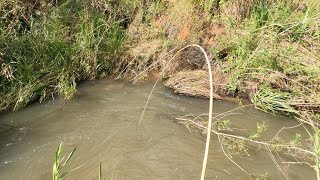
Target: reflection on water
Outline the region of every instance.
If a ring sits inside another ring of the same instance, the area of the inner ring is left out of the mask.
[[[80,96],[76,99],[64,102],[58,99],[41,104],[34,104],[20,111],[12,113],[4,113],[0,115],[0,179],[16,180],[21,179],[36,180],[51,179],[51,173],[55,150],[60,142],[64,142],[64,152],[70,152],[76,145],[78,148],[68,167],[70,169],[81,166],[81,168],[69,174],[67,179],[98,179],[99,162],[101,161],[103,173],[106,179],[183,179],[199,179],[202,165],[202,161],[205,144],[205,138],[191,132],[169,119],[191,113],[195,114],[206,113],[208,106],[208,100],[179,96],[159,85],[153,95],[142,122],[141,127],[137,125],[145,102],[153,84],[138,85],[134,86],[110,80],[102,80],[83,83],[79,87]],[[221,150],[216,137],[213,137],[209,158],[207,173],[207,179],[249,179],[249,177],[227,159]],[[271,138],[281,127],[294,125],[295,121],[266,114],[249,107],[241,111],[242,115],[234,115],[227,117],[237,127],[244,129],[254,129],[257,122],[265,121],[268,126],[268,134]],[[285,179],[276,168],[268,154],[253,148],[249,150],[252,155],[248,158],[235,157],[236,161],[250,172],[255,173],[268,173],[269,179]],[[315,179],[312,169],[304,166],[293,166],[287,169],[281,164],[287,170],[289,179]],[[215,100],[214,107],[214,112],[220,113],[235,108],[235,104]],[[297,131],[301,134],[305,134],[302,129],[292,129],[283,133],[283,137],[293,137]]]

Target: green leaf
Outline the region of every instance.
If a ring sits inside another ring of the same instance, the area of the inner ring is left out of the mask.
[[[66,165],[71,158],[75,152],[77,148],[78,147],[75,147],[72,152],[71,152],[66,160],[63,165],[64,167]]]

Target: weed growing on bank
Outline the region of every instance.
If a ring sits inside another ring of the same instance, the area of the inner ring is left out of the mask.
[[[227,86],[228,89],[236,93],[241,92],[245,92],[251,94],[252,102],[259,108],[265,111],[276,113],[283,113],[289,115],[300,115],[300,111],[307,112],[319,112],[320,102],[319,94],[320,80],[320,55],[320,2],[312,0],[299,1],[272,1],[262,0],[258,2],[252,1],[250,8],[250,13],[237,25],[231,24],[238,19],[233,16],[225,16],[227,26],[228,36],[222,38],[218,45],[218,49],[212,49],[219,63],[224,63],[223,71],[231,76]],[[220,56],[222,51],[225,52],[224,56]]]
[[[220,21],[223,21],[226,26],[227,36],[221,38],[216,48],[211,50],[215,57],[223,72],[230,76],[227,85],[227,89],[235,93],[240,93],[244,92],[250,94],[251,100],[254,104],[256,108],[273,114],[294,116],[302,123],[307,123],[312,127],[312,131],[307,130],[311,141],[309,145],[314,159],[312,167],[316,173],[317,179],[320,179],[319,172],[319,138],[320,84],[320,2],[315,0],[290,1],[254,0],[249,2],[247,6],[242,6],[247,10],[242,10],[237,6],[232,6],[232,2],[236,5],[235,1],[230,1],[220,4],[222,10],[227,10],[222,13]],[[240,12],[231,14],[227,12]]]
[[[94,1],[70,0],[62,2],[54,1],[33,1],[25,2],[20,0],[0,1],[0,111],[9,108],[18,109],[25,106],[28,102],[39,99],[41,101],[56,94],[60,95],[68,99],[74,96],[76,92],[76,82],[87,79],[92,79],[105,76],[112,71],[117,58],[121,53],[121,48],[125,35],[125,28],[130,21],[136,5],[135,1],[126,0],[116,1]]]

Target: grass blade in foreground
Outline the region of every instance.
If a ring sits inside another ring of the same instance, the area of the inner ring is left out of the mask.
[[[53,180],[62,180],[62,178],[66,176],[70,171],[67,171],[61,174],[62,169],[63,169],[72,157],[74,154],[77,148],[77,147],[73,149],[71,153],[68,155],[67,159],[63,162],[64,157],[61,158],[62,153],[63,151],[62,146],[62,142],[61,142],[58,147],[55,154],[55,157],[53,165]],[[76,169],[71,170],[72,171]]]

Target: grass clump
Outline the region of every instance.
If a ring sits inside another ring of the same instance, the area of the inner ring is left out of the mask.
[[[223,62],[225,68],[222,70],[230,75],[228,89],[234,92],[246,92],[251,95],[253,101],[257,107],[266,111],[297,115],[300,111],[319,112],[319,98],[320,66],[319,62],[320,46],[319,25],[320,11],[320,2],[312,0],[306,0],[302,2],[292,1],[273,1],[261,0],[248,5],[252,7],[246,17],[235,25],[225,21],[227,34],[219,43],[213,52],[218,61]],[[226,52],[224,57],[219,56],[219,52]],[[254,84],[254,88],[248,86]]]
[[[117,58],[121,54],[120,49],[125,36],[124,32],[136,5],[134,0],[108,1],[101,0],[91,1],[70,0],[62,2],[54,1],[31,1],[25,2],[20,0],[0,1],[0,111],[9,108],[18,109],[25,106],[29,102],[38,99],[42,100],[55,94],[61,95],[66,98],[72,98],[76,92],[75,86],[78,81],[86,79],[92,79],[104,76],[112,71]]]

